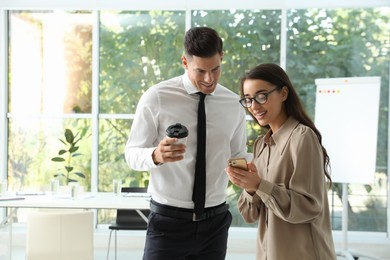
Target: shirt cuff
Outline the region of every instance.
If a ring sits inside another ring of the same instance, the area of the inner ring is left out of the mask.
[[[261,199],[265,202],[269,199],[273,189],[274,185],[274,184],[263,179],[262,179],[260,184],[256,192]]]
[[[246,200],[248,202],[252,204],[256,204],[257,202],[261,201],[260,197],[256,193],[252,195],[250,194],[244,189],[241,196],[242,196],[242,198]]]
[[[151,148],[148,148],[149,157],[148,158],[147,163],[150,169],[151,168],[156,168],[162,165],[164,164],[162,163],[155,164],[153,160],[153,155],[152,157],[154,150],[157,148],[155,147]]]

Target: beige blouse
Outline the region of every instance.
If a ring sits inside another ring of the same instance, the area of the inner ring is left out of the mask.
[[[315,133],[308,127],[301,124],[296,120],[290,117],[278,131],[274,133],[270,131],[264,136],[260,136],[256,141],[254,147],[254,162],[262,179],[256,193],[252,196],[244,190],[239,198],[238,205],[239,210],[246,222],[251,223],[258,221],[258,230],[256,260],[331,260],[336,259],[331,227],[327,193],[328,187],[324,174],[322,150]]]

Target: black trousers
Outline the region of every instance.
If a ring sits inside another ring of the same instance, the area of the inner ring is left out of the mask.
[[[226,255],[228,231],[232,221],[232,214],[227,210],[226,212],[201,221],[194,221],[174,218],[165,216],[152,212],[150,213],[143,258],[143,260],[224,260]]]

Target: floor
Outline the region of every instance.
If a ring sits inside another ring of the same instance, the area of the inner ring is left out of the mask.
[[[126,252],[122,250],[119,250],[117,254],[117,259],[120,260],[141,260],[142,258],[142,253],[141,251],[135,252]],[[255,256],[251,254],[232,254],[228,256],[227,255],[226,260],[251,260],[255,259]],[[106,251],[104,250],[97,250],[99,251],[95,251],[95,256],[94,260],[105,260],[106,258]],[[21,260],[25,259],[24,256],[24,252],[20,251],[15,251],[12,257],[12,260]],[[115,258],[114,254],[110,254],[109,259],[115,259]],[[1,260],[5,259],[7,258],[2,258],[0,257]]]
[[[117,260],[142,260],[142,251],[140,250],[135,251],[131,251],[120,249],[117,253]],[[228,253],[225,260],[254,260],[256,255],[252,253]],[[25,259],[24,248],[16,248],[12,254],[12,260],[21,260]],[[106,260],[107,255],[107,251],[102,249],[96,249],[95,252],[95,256],[94,260]],[[390,258],[379,258],[367,257],[369,256],[363,257],[361,256],[357,259],[362,260],[386,260]],[[112,250],[109,255],[109,259],[115,259],[114,250]],[[348,258],[342,256],[338,256],[336,260],[348,260]],[[0,260],[6,260],[8,257],[0,255]]]
[[[351,238],[348,244],[348,251],[360,254],[359,260],[390,260],[390,242],[389,238],[379,238],[365,239],[361,236]],[[255,260],[255,233],[251,231],[249,232],[236,230],[229,237],[228,250],[226,260]],[[142,259],[142,251],[144,240],[144,234],[140,231],[121,231],[118,235],[118,243],[117,260],[138,260]],[[11,260],[25,260],[25,229],[13,228],[13,243]],[[107,255],[108,233],[106,229],[95,231],[94,243],[95,247],[94,252],[95,255],[94,260],[105,260]],[[9,234],[7,229],[0,229],[0,260],[9,260]],[[109,259],[115,259],[114,252],[114,241],[112,241]],[[340,237],[335,235],[336,248],[341,248]],[[352,259],[340,256],[336,259],[341,260],[347,260]]]

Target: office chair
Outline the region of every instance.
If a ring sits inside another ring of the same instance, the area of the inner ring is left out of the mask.
[[[149,214],[150,210],[128,210],[118,209],[117,212],[116,220],[115,224],[111,224],[109,227],[110,231],[108,246],[107,255],[107,260],[109,259],[110,245],[111,241],[111,237],[113,230],[115,233],[115,259],[117,259],[117,231],[122,230],[147,230],[147,217]],[[148,188],[135,187],[122,187],[121,190],[122,193],[146,193]]]
[[[93,240],[94,226],[93,211],[85,211],[81,212],[40,212],[34,213],[28,216],[27,229],[26,260],[66,260],[70,259],[75,260],[93,260]]]

